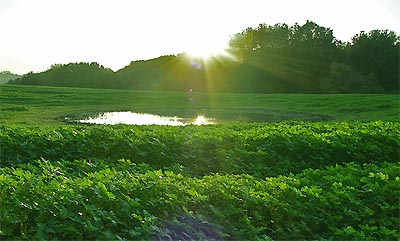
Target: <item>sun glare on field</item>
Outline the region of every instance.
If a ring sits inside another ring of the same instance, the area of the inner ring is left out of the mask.
[[[207,118],[204,116],[200,116],[202,115],[198,116],[197,117],[192,124],[197,125],[207,125],[214,124],[216,123],[211,120],[213,119]]]

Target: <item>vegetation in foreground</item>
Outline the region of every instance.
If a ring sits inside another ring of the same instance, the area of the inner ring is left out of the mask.
[[[400,236],[399,210],[398,199],[400,192],[399,144],[400,122],[375,121],[366,123],[354,122],[324,123],[292,122],[269,124],[237,124],[210,126],[163,127],[159,126],[82,126],[40,127],[3,126],[0,133],[1,143],[0,200],[0,236],[4,239],[109,239],[202,240],[282,240],[316,239],[321,240],[398,240]]]
[[[110,164],[121,159],[128,159],[136,163],[146,163],[157,169],[185,167],[185,172],[198,177],[214,173],[226,174],[231,173],[239,174],[246,173],[261,179],[268,176],[284,175],[290,172],[298,173],[307,168],[317,168],[349,162],[378,164],[384,161],[393,162],[399,159],[398,153],[400,128],[399,122],[385,122],[380,121],[364,123],[354,122],[322,123],[288,122],[269,124],[234,124],[226,125],[170,127],[166,126],[131,126],[127,125],[107,126],[86,126],[34,127],[1,126],[1,166],[14,167],[20,164],[25,164],[42,158],[54,161],[71,161],[83,159],[102,160]]]
[[[239,240],[243,239],[262,240],[324,239],[357,240],[400,240],[398,199],[400,187],[399,161],[400,128],[397,95],[290,95],[220,94],[102,90],[3,85],[1,90],[0,129],[0,238],[6,240],[39,239],[176,240]],[[270,121],[311,119],[316,116],[342,122],[301,122],[221,124],[213,126],[111,126],[65,125],[64,118],[76,114],[126,110],[166,115],[219,115],[233,122],[242,121]],[[277,119],[265,119],[270,112],[280,113]],[[239,115],[242,119],[228,119]]]

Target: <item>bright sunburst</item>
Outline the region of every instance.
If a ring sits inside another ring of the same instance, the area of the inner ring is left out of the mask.
[[[213,56],[224,55],[226,54],[227,45],[225,42],[221,41],[212,41],[201,40],[188,44],[185,51],[187,54],[193,57],[198,58],[207,59]]]

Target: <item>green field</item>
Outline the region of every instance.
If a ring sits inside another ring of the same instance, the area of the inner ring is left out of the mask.
[[[79,117],[100,112],[115,111],[129,111],[156,114],[169,116],[194,117],[200,114],[215,118],[221,122],[269,122],[287,120],[322,120],[341,121],[356,120],[360,121],[383,120],[398,121],[400,117],[399,112],[399,95],[376,95],[360,94],[338,95],[296,94],[241,94],[225,93],[211,94],[201,93],[132,91],[124,90],[105,90],[74,88],[63,88],[28,86],[1,85],[0,89],[1,93],[0,98],[1,103],[0,118],[2,124],[52,125],[57,124],[65,124],[64,117]],[[189,102],[189,98],[194,99],[193,103]]]
[[[400,169],[399,150],[400,142],[399,95],[363,95],[219,94],[133,91],[62,88],[1,85],[0,166],[0,240],[7,240],[400,240],[400,234]],[[78,118],[105,111],[128,111],[185,117],[194,117],[200,114],[216,118],[218,125],[196,126],[177,126],[88,125],[66,122],[65,118]]]

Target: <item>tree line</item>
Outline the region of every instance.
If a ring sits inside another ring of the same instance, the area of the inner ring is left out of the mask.
[[[342,42],[335,38],[331,29],[319,25],[311,21],[307,21],[304,25],[296,24],[292,26],[285,24],[277,24],[273,25],[261,24],[256,27],[248,28],[232,37],[225,55],[214,56],[208,59],[194,58],[184,53],[176,55],[164,56],[149,60],[132,61],[129,65],[115,72],[96,63],[73,63],[61,65],[53,65],[49,70],[39,73],[30,73],[8,83],[17,84],[79,87],[154,90],[171,90],[178,91],[190,89],[200,91],[223,92],[278,93],[399,93],[399,66],[400,38],[395,32],[388,30],[376,30],[358,33],[348,42]]]
[[[21,77],[21,76],[14,74],[9,71],[1,71],[0,74],[0,84],[2,84],[6,83],[11,80],[17,79],[17,78]]]

